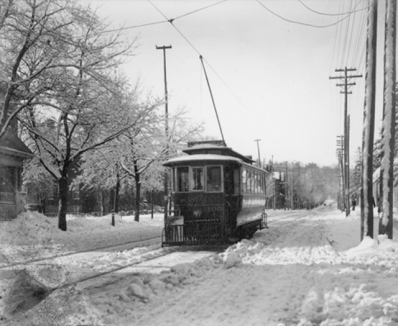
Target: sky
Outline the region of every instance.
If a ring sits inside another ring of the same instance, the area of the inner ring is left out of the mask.
[[[150,92],[154,96],[163,97],[165,93],[163,50],[157,50],[155,46],[172,46],[166,53],[167,83],[170,115],[184,107],[192,123],[204,122],[205,136],[222,139],[199,54],[202,55],[226,143],[236,151],[257,159],[259,151],[261,161],[315,163],[321,166],[336,165],[337,136],[343,134],[344,98],[336,84],[340,82],[328,77],[342,75],[334,69],[357,68],[353,74],[364,76],[355,79],[356,85],[351,88],[352,94],[348,96],[348,111],[351,123],[350,160],[352,166],[357,158],[357,148],[361,146],[364,100],[366,27],[366,0],[261,0],[230,0],[226,1],[190,0],[121,0],[96,1],[78,0],[83,4],[96,8],[98,15],[108,21],[111,28],[125,27],[124,33],[130,41],[137,38],[135,54],[121,69],[134,85],[139,80],[144,92]],[[383,102],[380,96],[382,88],[384,10],[385,0],[379,1],[377,93],[375,136],[379,134]]]

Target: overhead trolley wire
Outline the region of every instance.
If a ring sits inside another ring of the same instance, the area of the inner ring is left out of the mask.
[[[189,15],[200,11],[208,8],[219,4],[223,2],[227,1],[229,0],[223,0],[218,2],[207,6],[193,11],[176,17],[172,20],[175,20]]]
[[[334,13],[324,13],[316,11],[312,9],[301,1],[302,0],[296,0],[299,2],[306,8],[308,9],[308,10],[320,15],[333,16],[339,16],[343,15],[350,14],[361,11],[365,10],[368,7],[360,9],[352,11],[351,11],[340,13],[332,14]]]
[[[222,0],[222,1],[209,5],[187,13],[176,17],[172,19],[169,19],[159,11],[159,9],[155,7],[162,15],[162,16],[166,18],[166,20],[149,23],[124,27],[123,27],[116,29],[106,31],[106,33],[108,33],[118,31],[131,29],[143,27],[148,26],[170,22],[175,20],[192,14],[206,9],[213,6],[217,5],[228,0]],[[150,1],[149,2],[153,5]]]
[[[150,0],[148,0],[155,9],[166,19],[186,41],[199,55],[206,63],[210,68],[216,75],[224,85],[239,102],[240,104],[246,108],[245,104],[243,103],[242,102],[232,90],[225,82],[217,72],[211,65],[202,55],[200,52],[178,28],[173,24],[174,20],[180,17],[182,17],[180,16],[174,19],[168,19],[168,17],[163,14]],[[211,6],[207,6],[198,10],[188,13],[189,14],[205,9],[210,7]],[[213,6],[224,2],[228,0],[224,0],[211,5],[212,6]],[[186,16],[187,14],[183,15],[182,16]]]
[[[169,20],[165,20],[163,21],[159,21],[150,23],[146,23],[144,24],[131,26],[118,28],[119,29],[108,30],[103,33],[107,33],[119,31],[131,29],[143,27],[153,25],[167,23],[168,21]]]
[[[343,21],[349,17],[355,12],[357,12],[355,10],[353,11],[348,12],[346,16],[339,20],[333,23],[326,25],[317,25],[301,22],[288,19],[274,12],[267,7],[261,2],[258,0],[256,0],[262,7],[272,14],[285,21],[292,23],[306,26],[310,27],[319,28],[325,28],[333,26]],[[359,3],[355,6],[356,7],[357,7]],[[362,10],[366,8],[361,9]]]
[[[319,28],[325,28],[333,26],[343,21],[349,17],[350,17],[353,12],[348,13],[346,16],[339,20],[333,23],[326,25],[317,25],[306,23],[301,22],[288,19],[274,12],[268,8],[262,3],[258,0],[256,1],[265,9],[272,14],[285,21],[292,23],[306,26],[310,27]]]

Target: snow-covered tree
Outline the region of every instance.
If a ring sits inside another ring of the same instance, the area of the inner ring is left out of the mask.
[[[79,14],[85,11],[79,8],[74,1],[64,0],[9,0],[1,2],[0,9],[0,90],[2,94],[0,106],[0,139],[4,134],[12,119],[16,118],[19,112],[30,105],[37,97],[49,92],[54,84],[54,71],[60,71],[60,66],[67,65],[66,60],[73,51],[72,26],[83,17]]]
[[[66,19],[65,15],[71,15],[70,22],[61,36],[54,35],[46,44],[50,47],[33,52],[24,59],[26,78],[32,79],[31,74],[39,63],[46,59],[55,66],[33,81],[24,84],[24,88],[27,93],[34,92],[36,95],[28,100],[20,116],[20,120],[34,142],[36,155],[45,169],[57,180],[59,188],[59,204],[58,217],[60,230],[67,230],[66,215],[68,195],[69,170],[78,163],[83,154],[110,142],[136,123],[134,116],[127,115],[130,100],[123,95],[124,82],[112,73],[122,61],[123,56],[130,54],[133,44],[127,43],[117,34],[108,33],[107,27],[92,11],[74,7],[66,13],[62,12],[58,20]],[[43,51],[51,52],[53,47],[63,51],[62,57],[53,58],[49,53],[48,57]],[[39,94],[34,91],[37,83],[47,90]]]
[[[202,129],[200,125],[191,125],[185,116],[185,111],[179,111],[175,114],[170,115],[168,121],[169,130],[168,128],[169,139],[165,139],[164,117],[162,112],[153,107],[153,110],[146,111],[139,123],[135,124],[132,128],[128,129],[108,146],[98,149],[101,155],[86,155],[84,159],[83,170],[83,179],[88,180],[95,178],[98,180],[99,176],[104,183],[105,179],[111,180],[111,185],[115,183],[116,172],[115,167],[118,166],[119,179],[126,178],[133,183],[135,191],[135,220],[139,222],[141,193],[145,191],[161,190],[163,186],[163,182],[166,170],[162,165],[162,162],[169,157],[176,154],[183,144],[199,135]]]

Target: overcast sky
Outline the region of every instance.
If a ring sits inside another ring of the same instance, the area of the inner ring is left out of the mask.
[[[168,22],[126,29],[125,33],[132,39],[138,36],[136,55],[122,68],[133,84],[140,79],[144,89],[159,97],[164,96],[163,51],[156,50],[156,46],[171,45],[172,49],[166,50],[169,99],[169,109],[171,113],[181,107],[185,107],[193,121],[204,121],[206,130],[205,135],[221,139],[221,137],[199,55],[203,57],[227,145],[243,154],[258,157],[256,138],[259,142],[261,159],[279,161],[298,161],[304,164],[313,162],[319,165],[337,165],[336,150],[336,136],[343,133],[344,97],[337,86],[338,80],[329,80],[329,76],[342,75],[334,69],[346,67],[359,69],[352,74],[362,74],[363,78],[357,78],[349,96],[348,109],[351,119],[351,164],[356,160],[356,148],[361,146],[364,99],[366,24],[365,0],[263,0],[259,2],[252,0],[209,1],[205,0],[165,0],[159,1],[129,0],[119,1],[115,0],[101,1],[93,0],[91,5],[101,17],[107,17],[112,27],[129,27],[175,19],[172,24]],[[385,1],[379,1],[379,29],[378,48],[382,50],[384,43],[384,11]],[[377,101],[376,126],[375,135],[379,133],[382,108],[382,99],[379,94]],[[383,56],[379,51],[378,75],[382,78]],[[377,93],[382,94],[383,80],[378,78]],[[352,15],[335,15],[352,11]],[[89,0],[79,0],[87,4]]]

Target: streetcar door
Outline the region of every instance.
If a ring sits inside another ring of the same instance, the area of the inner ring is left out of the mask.
[[[236,227],[236,219],[239,209],[240,175],[240,171],[238,167],[230,166],[225,166],[224,188],[225,192],[225,202],[226,222],[227,234],[230,234]]]

